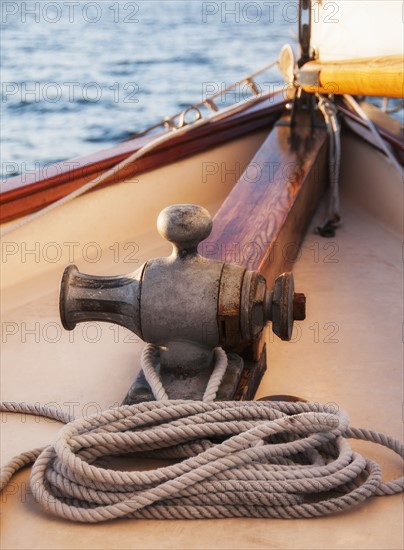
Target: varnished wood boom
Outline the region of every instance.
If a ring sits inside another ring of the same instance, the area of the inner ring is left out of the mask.
[[[306,92],[313,93],[366,95],[371,96],[403,97],[404,83],[404,57],[399,55],[382,57],[328,62],[311,61],[305,64],[298,73],[298,82]]]

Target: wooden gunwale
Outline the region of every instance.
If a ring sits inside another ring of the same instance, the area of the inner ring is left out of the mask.
[[[268,289],[272,287],[277,276],[291,269],[296,258],[309,223],[328,182],[326,155],[328,139],[326,128],[322,127],[313,129],[308,115],[299,116],[297,126],[289,127],[290,116],[283,120],[286,124],[276,124],[249,164],[215,216],[212,233],[200,246],[200,253],[210,259],[237,263],[248,270],[257,270],[266,277]],[[266,359],[265,344],[268,330],[264,330],[252,347],[241,344],[234,349],[244,357],[245,371],[236,394],[236,399],[245,400],[253,398],[266,369]],[[255,178],[248,175],[249,167],[253,167],[257,174]],[[250,256],[244,252],[254,247],[254,255]]]
[[[272,284],[277,275],[291,268],[308,224],[328,181],[326,166],[327,132],[323,127],[311,129],[309,116],[302,116],[295,127],[276,124],[216,214],[212,234],[203,244],[203,253],[207,258],[232,261],[250,270],[259,270]],[[282,241],[282,246],[295,247],[295,254],[287,254],[277,249]],[[257,252],[250,255],[243,253],[243,249],[251,248],[252,244]],[[255,176],[248,175],[249,167],[253,167]]]
[[[2,191],[0,195],[0,223],[9,221],[36,211],[60,199],[114,166],[157,137],[159,133],[130,140],[91,155],[54,164],[29,174],[23,174],[9,179],[2,183]],[[169,164],[266,127],[270,128],[278,117],[286,102],[282,94],[278,92],[272,96],[266,95],[250,105],[244,105],[229,114],[224,113],[222,117],[185,135],[173,136],[169,143],[160,146],[133,164],[114,174],[96,188],[118,183],[124,179]],[[383,139],[392,146],[398,159],[402,158],[404,151],[404,145],[401,134],[391,127],[391,119],[387,115],[374,121]],[[337,104],[341,113],[355,124],[355,130],[364,139],[369,141],[365,122],[347,106],[337,99]],[[369,111],[368,115],[372,119],[373,113]]]

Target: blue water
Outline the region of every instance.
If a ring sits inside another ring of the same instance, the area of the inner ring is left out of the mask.
[[[84,155],[110,146],[193,103],[202,100],[209,94],[268,64],[277,58],[283,43],[296,43],[296,2],[211,2],[174,0],[102,1],[92,2],[46,1],[9,2],[3,0],[1,4],[2,124],[1,149],[3,178],[59,161]],[[260,80],[263,91],[283,82],[275,69]],[[240,89],[239,96],[230,99],[239,99],[246,93]]]

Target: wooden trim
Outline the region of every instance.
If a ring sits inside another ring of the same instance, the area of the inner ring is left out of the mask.
[[[327,133],[324,127],[311,130],[309,117],[302,116],[295,128],[277,123],[215,216],[212,233],[207,241],[202,242],[202,253],[208,258],[234,262],[250,270],[259,270],[267,279],[268,285],[272,285],[278,275],[292,267],[309,222],[328,181],[326,166]]]
[[[272,287],[277,276],[283,272],[291,270],[299,252],[300,247],[309,223],[328,182],[327,165],[327,146],[328,140],[325,128],[311,129],[309,116],[300,115],[295,128],[277,123],[215,216],[212,233],[207,241],[202,244],[201,252],[208,258],[237,263],[249,270],[257,270],[266,277],[268,287]],[[264,343],[263,335],[250,352],[257,362],[261,355]]]
[[[116,165],[156,137],[155,134],[122,143],[112,148],[101,151],[92,155],[55,164],[29,175],[24,174],[10,179],[2,183],[0,223],[6,222],[35,211],[61,198]],[[173,136],[172,140],[141,159],[137,163],[118,173],[102,184],[102,186],[118,183],[124,179],[149,170],[160,167],[204,151],[252,132],[271,127],[279,115],[286,102],[280,92],[272,96],[265,96],[251,105],[243,106],[229,115],[224,113],[223,117],[209,125],[199,128],[185,136]],[[397,158],[403,158],[404,146],[400,135],[396,133],[378,117],[375,122],[383,138],[394,148]],[[337,98],[337,103],[341,112],[359,125],[359,129],[367,126],[363,121]]]
[[[321,127],[311,130],[309,116],[299,114],[296,127],[290,128],[288,118],[276,124],[215,216],[212,233],[200,246],[200,251],[206,258],[237,263],[249,270],[257,270],[266,277],[267,285],[270,289],[278,275],[291,269],[296,258],[309,223],[328,182],[327,165],[327,147],[328,139],[326,129]],[[265,329],[254,345],[234,350],[243,356],[246,370],[235,397],[242,400],[253,398],[266,369],[265,339],[267,334]]]
[[[6,181],[2,186],[0,222],[5,222],[38,210],[70,193],[114,166],[154,139],[159,134],[154,134],[123,143],[93,155],[56,164],[50,169],[44,168],[33,174],[17,176]],[[164,166],[248,134],[271,126],[279,116],[286,102],[280,92],[272,96],[264,96],[257,101],[222,117],[185,135],[173,135],[172,139],[119,172],[114,174],[99,187],[110,185],[146,171]]]

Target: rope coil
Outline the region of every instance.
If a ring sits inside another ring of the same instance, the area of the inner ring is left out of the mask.
[[[375,495],[390,495],[404,491],[404,478],[382,483],[380,467],[374,462],[353,451],[345,438],[363,439],[384,445],[404,458],[404,448],[400,442],[380,433],[350,428],[346,413],[319,404],[259,401],[250,402],[154,401],[107,410],[100,414],[74,420],[66,415],[65,421],[71,420],[60,432],[52,445],[16,457],[1,471],[0,486],[2,490],[17,470],[32,462],[31,487],[35,498],[45,510],[68,520],[94,523],[119,518],[188,519],[244,517],[269,518],[302,518],[315,517],[343,511]],[[100,466],[100,458],[129,455],[135,457],[180,458],[178,463],[148,471],[119,471]],[[49,409],[14,403],[1,403],[0,411],[39,414],[61,420],[61,414]]]

